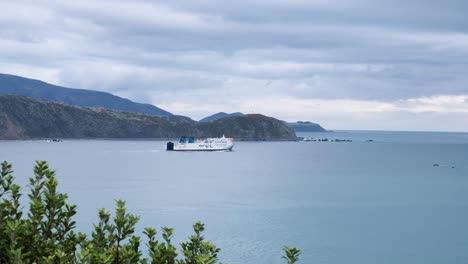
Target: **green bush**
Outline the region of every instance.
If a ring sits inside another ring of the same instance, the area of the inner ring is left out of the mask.
[[[6,162],[1,163],[0,178],[0,263],[102,263],[181,264],[213,264],[218,263],[218,254],[221,250],[211,242],[204,239],[203,232],[205,228],[203,223],[197,222],[193,225],[194,233],[186,242],[181,243],[179,253],[172,243],[173,229],[165,227],[161,229],[162,242],[156,238],[157,232],[155,228],[149,227],[144,229],[143,233],[146,238],[147,255],[141,249],[141,236],[135,235],[135,227],[140,217],[127,212],[125,201],[117,200],[114,217],[108,209],[99,209],[99,222],[95,225],[90,237],[80,232],[75,233],[76,222],[72,220],[77,211],[76,205],[67,204],[67,194],[63,194],[57,191],[58,182],[55,176],[55,171],[50,169],[46,161],[37,161],[34,170],[34,177],[30,178],[29,210],[24,218],[20,201],[21,187],[14,183],[12,165]],[[285,247],[283,258],[290,264],[296,263],[301,251],[293,247]]]

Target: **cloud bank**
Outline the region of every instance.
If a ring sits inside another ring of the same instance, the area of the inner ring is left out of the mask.
[[[468,1],[379,1],[363,0],[343,1],[325,0],[309,1],[294,0],[282,1],[235,1],[231,3],[208,0],[194,1],[177,0],[169,1],[18,1],[0,3],[1,14],[0,19],[0,71],[39,79],[65,86],[106,91],[138,101],[152,103],[174,113],[187,115],[197,119],[218,111],[260,112],[287,120],[313,120],[333,129],[451,130],[468,132]]]

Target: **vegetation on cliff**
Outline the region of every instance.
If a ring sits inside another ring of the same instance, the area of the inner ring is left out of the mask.
[[[7,95],[0,94],[0,138],[9,139],[42,138],[163,138],[179,136],[181,134],[194,131],[193,127],[190,123],[176,122],[172,121],[167,118],[158,116],[152,116],[134,113],[98,108],[87,108],[52,102],[43,101],[21,96]]]
[[[285,124],[291,128],[296,132],[326,132],[326,130],[321,126],[319,124],[308,121],[299,121],[295,122],[290,122],[292,123],[285,122]],[[200,122],[212,122],[221,119],[229,117],[240,116],[246,116],[242,113],[238,112],[230,113],[220,112],[215,114],[214,114],[204,118],[199,121]]]
[[[66,104],[84,107],[110,109],[114,110],[153,116],[161,116],[172,122],[188,124],[194,126],[197,122],[187,117],[174,115],[153,105],[134,102],[128,99],[119,97],[109,93],[91,90],[67,88],[51,84],[38,80],[7,74],[0,73],[0,94],[23,96],[46,101]],[[139,124],[131,124],[136,126],[138,131],[130,132],[124,126],[124,130],[119,133],[110,135],[104,131],[99,132],[83,131],[77,131],[65,137],[150,137],[163,137],[171,133],[155,132],[150,132],[139,126]],[[309,122],[286,123],[297,132],[321,132],[325,131],[320,125]],[[241,116],[245,115],[239,112],[231,113],[220,112],[204,118],[198,122],[210,122],[228,117]],[[149,122],[153,124],[160,123],[158,119],[154,119]],[[15,135],[18,131],[10,130],[9,133]],[[168,131],[168,128],[161,124],[164,131]],[[232,137],[239,138],[239,135],[232,135]],[[204,135],[202,131],[196,135]],[[56,137],[60,137],[61,133],[59,132]],[[63,132],[64,135],[71,131]],[[17,138],[16,136],[10,137],[7,138]],[[109,125],[107,122],[103,127]],[[0,138],[4,138],[0,133]],[[95,127],[93,123],[91,126]]]
[[[296,139],[296,135],[293,129],[289,128],[286,124],[279,120],[258,114],[247,114],[249,115],[227,117],[208,122],[199,123],[197,127],[209,137],[213,137],[230,132],[225,136],[235,137],[236,139],[249,140],[256,140],[260,139],[265,140],[273,140],[282,139],[280,140]]]
[[[201,122],[209,122],[217,120],[223,118],[235,116],[243,116],[244,114],[239,112],[229,113],[222,112],[218,112],[218,113],[208,116],[198,121]]]
[[[108,209],[99,209],[99,222],[95,224],[91,236],[75,231],[76,224],[73,218],[77,212],[77,206],[67,203],[67,194],[58,192],[58,181],[55,175],[55,171],[51,170],[45,161],[38,161],[34,169],[34,177],[30,178],[29,205],[25,216],[20,201],[23,194],[20,186],[14,183],[12,165],[6,162],[1,163],[0,174],[0,263],[83,263],[121,264],[126,263],[151,264],[218,264],[218,254],[221,250],[210,241],[205,240],[203,233],[205,228],[203,223],[197,222],[193,225],[194,233],[186,242],[181,243],[179,250],[171,241],[175,229],[165,227],[161,229],[162,240],[157,239],[157,230],[152,227],[145,228],[143,232],[144,238],[135,232],[139,217],[128,212],[124,201],[117,200],[115,212],[113,216]],[[300,250],[293,247],[285,247],[283,257],[288,264],[297,263]],[[146,251],[142,250],[142,243],[146,245]]]
[[[297,121],[299,122],[292,123],[288,123],[286,124],[297,132],[326,132],[326,131],[323,127],[318,124],[308,121]]]
[[[273,118],[257,115],[248,115],[240,117],[226,118],[207,123],[199,123],[186,117],[173,115],[168,117],[153,116],[100,108],[88,108],[69,105],[61,103],[49,102],[21,96],[0,94],[0,139],[56,138],[177,138],[181,136],[212,137],[218,137],[224,134],[229,137],[253,140],[281,140],[295,138],[295,133],[282,122]]]
[[[73,89],[51,84],[41,81],[8,74],[0,74],[0,93],[7,94],[12,94],[30,97],[55,102],[60,102],[85,107],[98,107],[130,112],[140,113],[148,115],[167,116],[171,116],[172,114],[151,104],[147,104],[137,103],[125,98],[122,98],[109,93],[97,91],[81,89]]]

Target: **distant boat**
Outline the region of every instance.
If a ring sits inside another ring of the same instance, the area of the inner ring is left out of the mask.
[[[60,139],[49,139],[45,140],[45,142],[62,142],[62,140]]]
[[[226,138],[224,135],[220,138],[210,138],[199,140],[193,137],[181,137],[178,143],[168,142],[166,146],[166,150],[171,151],[229,151],[233,149],[234,143],[232,138]]]

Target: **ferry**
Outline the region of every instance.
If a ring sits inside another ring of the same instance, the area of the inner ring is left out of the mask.
[[[181,137],[178,143],[168,142],[166,146],[166,150],[171,151],[231,151],[234,145],[233,138],[226,138],[224,135],[220,138],[210,138],[199,140],[193,137]]]

